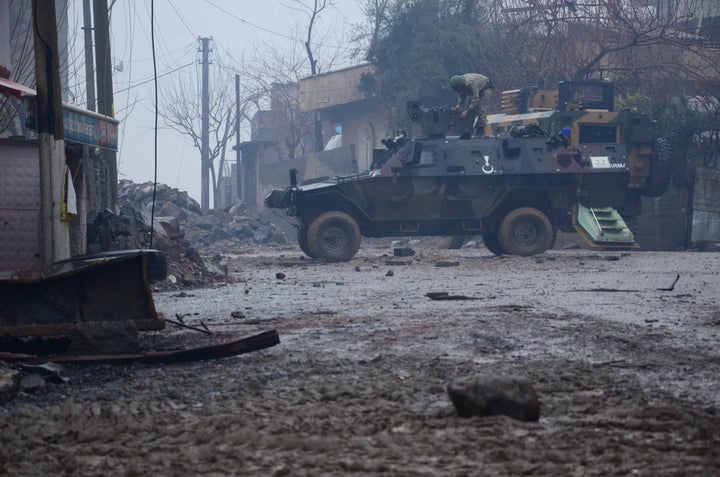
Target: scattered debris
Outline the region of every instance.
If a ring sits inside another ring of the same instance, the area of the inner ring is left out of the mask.
[[[673,291],[676,285],[680,278],[680,274],[677,274],[675,279],[671,285],[670,287],[664,288],[659,288],[656,290],[661,291]]]
[[[401,248],[394,248],[394,256],[399,257],[407,257],[414,256],[416,252],[411,248],[407,247],[403,247]]]
[[[501,376],[485,375],[476,377],[456,379],[448,385],[447,390],[450,399],[461,417],[482,416],[505,415],[517,420],[534,422],[539,420],[540,414],[540,403],[536,392],[530,381],[524,378]]]
[[[425,295],[433,300],[478,300],[481,298],[474,297],[470,297],[462,295],[451,295],[447,292],[429,292]]]
[[[206,286],[218,281],[226,281],[232,279],[228,275],[223,253],[235,253],[244,245],[287,244],[287,236],[272,223],[260,217],[251,217],[250,212],[238,204],[219,210],[202,210],[197,202],[185,192],[162,184],[157,184],[155,195],[155,211],[152,246],[166,253],[168,260],[168,278],[155,286],[160,289]],[[138,184],[123,179],[118,186],[118,202],[120,214],[107,219],[113,239],[112,249],[144,248],[149,246],[153,199],[153,184],[149,182]],[[88,242],[91,249],[100,247],[100,234],[94,234],[89,230]],[[88,222],[93,224],[93,218],[89,217]]]
[[[400,266],[411,265],[412,261],[392,260],[386,260],[384,265],[391,266]]]
[[[176,321],[171,319],[165,318],[165,321],[180,327],[200,332],[208,334],[212,334],[212,332],[205,327],[204,329],[189,325],[188,325],[181,321]],[[176,314],[176,317],[180,318],[181,315]]]
[[[387,277],[393,277],[394,275],[394,271],[390,269],[390,270],[387,271],[385,275]]]
[[[275,275],[276,279],[280,280],[284,280],[286,278],[286,274],[281,272],[277,272]]]
[[[461,262],[455,261],[440,261],[435,263],[436,268],[437,267],[452,267],[459,266]]]

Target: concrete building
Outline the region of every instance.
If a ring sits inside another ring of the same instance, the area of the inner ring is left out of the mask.
[[[372,71],[372,66],[367,63],[347,68],[301,79],[297,85],[276,85],[271,100],[271,110],[257,112],[251,122],[251,140],[240,145],[243,161],[237,166],[240,171],[239,185],[241,201],[252,209],[260,209],[266,193],[275,188],[281,188],[289,184],[288,170],[297,168],[301,182],[319,178],[357,173],[370,167],[374,150],[382,148],[381,139],[389,135],[383,114],[374,98],[364,96],[359,89],[361,75]],[[311,150],[312,128],[315,113],[323,126],[324,151],[316,152]]]

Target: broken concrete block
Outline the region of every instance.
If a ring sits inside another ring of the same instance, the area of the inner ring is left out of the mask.
[[[21,377],[21,373],[15,370],[3,367],[0,367],[0,402],[8,401],[14,399],[18,393]]]
[[[530,381],[524,378],[488,375],[458,379],[450,383],[447,389],[450,399],[461,417],[503,415],[522,421],[538,421],[540,415],[539,400],[537,394]]]
[[[155,230],[163,232],[171,239],[182,238],[184,235],[181,230],[177,218],[172,216],[163,216],[159,217],[155,217]]]
[[[41,376],[36,374],[30,374],[22,377],[20,383],[20,391],[28,393],[32,393],[41,392],[46,389],[45,383],[45,379]]]
[[[77,323],[68,334],[70,341],[69,354],[113,354],[138,353],[140,349],[136,325],[132,320],[122,321],[90,322]]]

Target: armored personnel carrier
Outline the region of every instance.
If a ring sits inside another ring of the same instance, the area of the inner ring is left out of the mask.
[[[632,248],[634,239],[616,210],[639,202],[640,195],[653,196],[663,194],[670,180],[671,158],[667,142],[658,138],[655,123],[645,115],[628,111],[614,112],[612,83],[601,82],[562,83],[558,91],[518,90],[503,93],[504,113],[489,116],[484,137],[471,137],[472,124],[448,108],[424,108],[415,102],[408,103],[409,117],[420,125],[421,136],[411,139],[402,134],[382,141],[387,150],[377,155],[370,169],[354,175],[300,184],[295,170],[290,171],[290,187],[271,191],[264,200],[267,207],[284,209],[297,219],[298,243],[307,256],[331,262],[351,260],[360,246],[361,237],[482,235],[486,247],[495,254],[534,255],[552,248],[557,230],[578,231],[592,243]]]

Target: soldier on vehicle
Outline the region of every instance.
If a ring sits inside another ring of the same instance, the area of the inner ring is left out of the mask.
[[[476,135],[482,136],[486,123],[486,111],[490,98],[494,92],[495,86],[489,78],[481,74],[473,73],[453,76],[450,80],[450,86],[458,95],[458,100],[457,104],[453,109],[460,113],[461,119],[466,119],[471,112],[476,115],[474,126]]]

